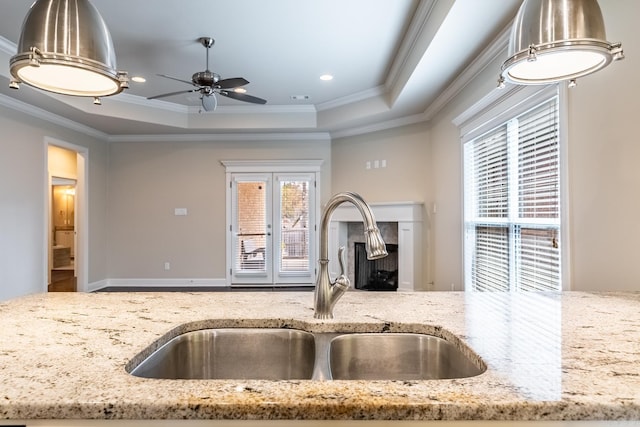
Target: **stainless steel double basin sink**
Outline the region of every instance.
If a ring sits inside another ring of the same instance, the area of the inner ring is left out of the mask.
[[[431,335],[408,333],[312,333],[300,330],[272,328],[223,328],[199,330],[185,333],[168,341],[135,366],[130,367],[129,372],[137,377],[165,379],[253,379],[276,380],[310,379],[321,380],[415,380],[448,379],[470,377],[483,373],[486,368],[480,359],[472,360],[472,353],[461,341],[456,345],[445,339]]]

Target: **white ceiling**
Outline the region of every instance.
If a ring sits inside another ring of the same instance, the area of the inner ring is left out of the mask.
[[[9,89],[8,60],[15,52],[22,22],[33,0],[13,0],[3,2],[0,26],[0,102],[42,109],[110,136],[159,134],[312,133],[349,134],[378,124],[420,119],[438,97],[455,79],[506,27],[517,11],[520,0],[157,0],[92,0],[109,27],[116,51],[119,69],[147,79],[146,83],[132,83],[125,93],[103,99],[103,106],[94,106],[91,99],[54,95],[22,85],[19,91]],[[189,81],[193,73],[205,69],[205,49],[196,41],[203,35],[216,39],[210,54],[210,68],[223,78],[243,77],[251,82],[246,87],[248,93],[267,100],[267,105],[255,105],[221,97],[215,112],[200,112],[198,96],[189,94],[148,101],[149,96],[192,88],[186,84],[156,76],[165,74]],[[318,79],[324,73],[334,74],[334,80],[327,82]],[[306,95],[310,99],[301,101],[290,99],[294,95]]]

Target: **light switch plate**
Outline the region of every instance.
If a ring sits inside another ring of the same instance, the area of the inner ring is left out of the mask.
[[[187,213],[187,208],[175,208],[174,212],[175,216],[186,216],[188,212]]]

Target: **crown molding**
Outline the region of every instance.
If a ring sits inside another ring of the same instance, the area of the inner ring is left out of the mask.
[[[509,84],[503,89],[496,88],[497,87],[457,116],[452,119],[452,123],[457,127],[461,127],[470,120],[486,109],[509,97],[514,95],[528,87],[523,85],[515,85]]]
[[[278,114],[287,113],[291,114],[302,113],[315,113],[317,109],[312,105],[240,105],[222,106],[218,105],[215,111],[216,114]],[[120,101],[124,103],[134,105],[183,114],[199,114],[203,111],[201,106],[186,105],[155,99],[150,100],[141,96],[124,93],[112,96],[112,99]]]
[[[156,109],[185,114],[189,114],[189,106],[174,103],[155,99],[150,100],[140,96],[125,93],[121,93],[110,98],[128,104],[146,107],[151,107]]]
[[[260,105],[249,104],[245,105],[236,105],[220,106],[219,104],[214,113],[219,115],[228,114],[236,115],[237,114],[283,114],[316,113],[316,109],[314,105]],[[189,114],[200,114],[202,110],[200,106],[187,106]]]
[[[406,34],[391,67],[384,85],[387,88],[391,88],[396,85],[402,70],[406,66],[411,55],[422,35],[428,27],[430,17],[436,4],[436,0],[421,0],[412,19]]]
[[[330,133],[316,132],[314,133],[227,133],[205,134],[159,134],[137,135],[115,135],[107,137],[109,142],[218,142],[241,141],[260,141],[299,142],[315,141],[318,142],[331,142],[331,137]]]
[[[10,55],[15,55],[17,52],[17,45],[9,40],[5,38],[2,36],[0,36],[0,51]]]
[[[531,107],[529,100],[537,96],[550,97],[558,93],[559,84],[540,85],[526,85],[508,84],[505,88],[501,89],[496,88],[488,94],[452,120],[452,123],[460,130],[461,140],[465,142],[470,140],[478,135],[480,130],[485,129],[488,123],[494,123],[496,126],[505,120],[507,116],[513,116],[522,112]]]
[[[416,114],[418,115],[406,116],[395,119],[355,128],[351,128],[338,131],[331,133],[331,137],[335,139],[366,134],[405,126],[418,123],[427,122],[424,118],[423,114]]]
[[[108,140],[108,135],[95,129],[52,113],[45,110],[12,98],[3,94],[0,94],[0,105],[23,113],[29,116],[44,120],[67,129],[79,132],[92,137],[103,140]]]
[[[385,95],[385,90],[384,86],[378,86],[373,88],[339,98],[319,104],[316,107],[317,112],[319,112],[341,107],[347,105],[365,100]]]

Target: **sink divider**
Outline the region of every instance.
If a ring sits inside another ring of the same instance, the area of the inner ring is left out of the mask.
[[[332,380],[329,356],[331,339],[348,333],[313,333],[315,344],[315,362],[313,371],[312,380],[318,380],[323,381],[328,380]]]

